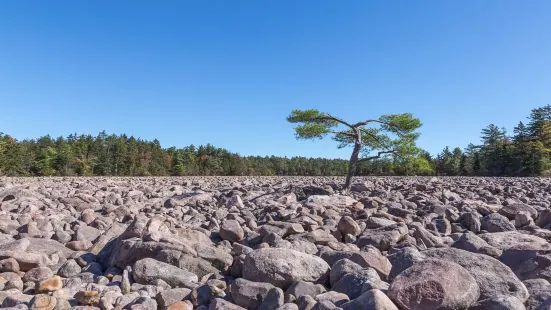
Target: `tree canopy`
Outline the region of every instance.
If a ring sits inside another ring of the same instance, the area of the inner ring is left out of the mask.
[[[349,189],[351,185],[351,178],[356,172],[358,164],[367,161],[378,159],[384,156],[395,156],[404,157],[418,154],[420,150],[416,147],[415,142],[419,135],[415,130],[421,127],[421,122],[411,114],[407,113],[401,114],[383,115],[378,118],[364,120],[356,123],[352,123],[327,113],[321,112],[315,109],[293,110],[287,119],[291,123],[299,123],[295,128],[295,135],[297,139],[321,139],[329,134],[333,134],[332,139],[338,142],[338,148],[353,147],[344,188]]]

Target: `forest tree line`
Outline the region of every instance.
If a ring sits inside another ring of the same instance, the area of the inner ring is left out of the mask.
[[[123,134],[118,135],[102,132],[95,136],[73,134],[66,137],[53,138],[48,135],[35,139],[18,140],[6,134],[0,133],[0,175],[15,176],[176,176],[199,175],[294,175],[319,176],[346,175],[348,160],[298,157],[256,156],[242,156],[212,145],[162,148],[158,140],[148,141]],[[425,175],[506,176],[531,176],[548,175],[551,168],[551,105],[532,110],[526,125],[521,121],[515,128],[512,136],[508,135],[505,129],[492,124],[482,130],[480,144],[471,144],[465,149],[447,147],[434,157],[424,150],[414,156],[386,158],[363,163],[358,168],[356,175]]]
[[[445,175],[454,176],[458,175],[473,176],[550,176],[551,162],[551,104],[543,107],[532,110],[527,123],[521,122],[514,128],[513,135],[509,135],[505,129],[492,124],[483,129],[481,133],[481,144],[471,144],[464,150],[457,148],[451,149],[447,147],[433,159],[433,170],[439,175]]]

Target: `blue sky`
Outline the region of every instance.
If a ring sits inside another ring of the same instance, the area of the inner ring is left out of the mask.
[[[245,155],[347,157],[350,150],[337,150],[333,141],[296,141],[293,136],[293,126],[284,120],[292,109],[316,108],[354,122],[388,113],[413,112],[423,123],[419,145],[434,154],[447,145],[464,147],[470,142],[478,142],[481,129],[492,122],[510,130],[534,108],[551,103],[551,1],[479,0],[455,1],[354,1],[313,0],[293,1],[213,1],[21,1],[0,1],[0,130],[19,139],[36,137],[47,134],[55,136],[77,133],[125,133],[146,139],[158,138],[164,147],[211,143]]]

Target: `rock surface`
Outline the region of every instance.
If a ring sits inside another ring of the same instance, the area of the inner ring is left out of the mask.
[[[76,178],[4,178],[0,184],[0,301],[2,308],[33,309],[162,309],[260,309],[264,310],[333,309],[353,310],[440,309],[551,309],[551,180],[542,178],[494,178],[357,177],[350,193],[342,191],[342,177],[260,177]]]

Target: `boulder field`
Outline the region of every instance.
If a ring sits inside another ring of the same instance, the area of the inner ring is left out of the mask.
[[[82,178],[0,178],[0,308],[18,309],[141,310],[229,309],[295,310],[494,309],[551,310],[551,179],[538,178],[357,177],[350,192],[342,192],[343,177],[104,177]]]

